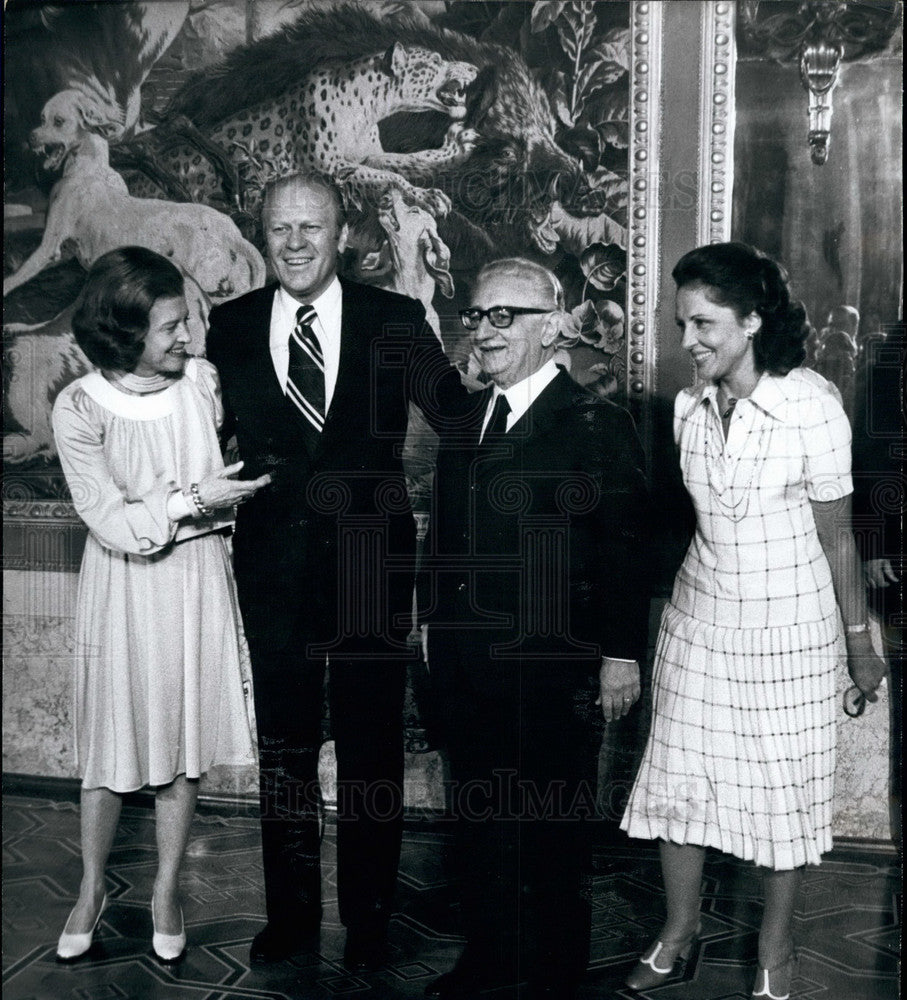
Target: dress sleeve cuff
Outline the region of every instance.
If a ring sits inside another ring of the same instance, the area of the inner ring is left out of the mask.
[[[166,506],[166,512],[169,519],[173,522],[178,522],[187,518],[194,516],[197,512],[194,506],[181,490],[175,490],[169,495]]]

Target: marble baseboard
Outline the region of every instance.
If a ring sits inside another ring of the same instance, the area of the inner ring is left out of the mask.
[[[78,574],[4,571],[3,660],[3,772],[57,778],[77,778],[71,728],[74,616]],[[408,810],[434,812],[444,809],[444,762],[438,751],[406,754],[405,783],[405,803]],[[257,767],[216,766],[202,779],[201,794],[217,797],[254,799],[258,792]],[[335,802],[336,768],[333,741],[328,740],[322,748],[318,772],[327,804]]]
[[[446,762],[438,751],[430,751],[425,753],[406,753],[405,758],[404,781],[404,803],[408,813],[416,816],[438,814],[445,809],[444,793],[446,769]],[[202,780],[200,794],[216,797],[256,799],[258,793],[258,775],[256,767],[233,767],[219,766],[211,769]],[[319,780],[325,804],[330,808],[336,804],[336,762],[333,740],[328,740],[322,745],[319,761]]]

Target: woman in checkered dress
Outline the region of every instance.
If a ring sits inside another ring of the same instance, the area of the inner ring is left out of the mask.
[[[764,868],[765,908],[759,939],[759,969],[753,996],[787,996],[793,967],[792,918],[802,869],[830,848],[835,747],[835,674],[839,606],[844,619],[850,676],[871,701],[885,669],[871,649],[858,559],[850,530],[850,428],[843,410],[823,378],[801,367],[808,328],[803,304],[791,301],[786,273],[774,260],[741,243],[701,246],[683,257],[672,272],[677,285],[677,321],[697,369],[697,385],[678,394],[673,425],[685,482],[696,509],[697,528],[663,617],[656,655],[652,730],[622,824],[632,837],[659,839],[667,899],[667,923],[626,982],[642,990],[664,982],[697,933],[704,848],[713,847]]]

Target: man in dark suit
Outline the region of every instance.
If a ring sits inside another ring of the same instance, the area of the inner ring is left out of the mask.
[[[591,914],[587,874],[592,859],[588,821],[595,807],[595,764],[602,731],[591,724],[596,716],[608,720],[625,715],[640,694],[638,661],[645,649],[647,608],[642,537],[647,500],[641,446],[627,412],[585,391],[553,362],[563,315],[563,290],[552,272],[526,259],[494,262],[480,271],[469,308],[460,312],[482,367],[492,380],[468,429],[441,437],[429,549],[428,651],[451,761],[452,805],[457,817],[457,852],[466,947],[455,968],[430,984],[427,994],[451,1000],[527,979],[531,997],[573,998],[588,961]]]
[[[268,923],[251,944],[252,962],[278,961],[308,947],[317,937],[322,911],[320,889],[320,797],[317,774],[324,673],[329,664],[329,702],[337,759],[338,799],[338,886],[340,917],[347,929],[345,960],[350,968],[374,968],[382,963],[401,842],[403,761],[402,712],[414,576],[415,529],[401,462],[409,402],[415,402],[437,427],[441,408],[449,412],[466,394],[427,324],[422,304],[390,292],[339,280],[335,271],[348,234],[339,193],[331,181],[319,175],[291,175],[270,185],[263,199],[263,224],[268,251],[278,282],[212,309],[207,354],[220,373],[229,432],[234,429],[246,477],[272,474],[272,485],[238,510],[235,537],[235,571],[252,666],[259,739],[263,854]]]

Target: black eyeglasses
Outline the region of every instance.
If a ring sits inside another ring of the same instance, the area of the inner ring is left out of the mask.
[[[477,329],[482,318],[486,316],[493,327],[502,329],[510,327],[516,315],[533,314],[542,314],[554,311],[554,307],[545,309],[495,305],[486,310],[475,308],[468,308],[459,311],[459,316],[464,327],[469,330]]]

